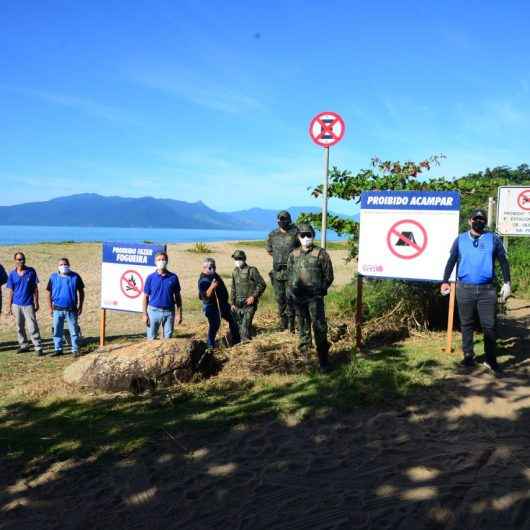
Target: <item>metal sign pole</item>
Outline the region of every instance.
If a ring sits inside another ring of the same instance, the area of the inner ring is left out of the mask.
[[[323,201],[322,215],[321,232],[321,247],[326,250],[327,234],[327,220],[328,198],[329,171],[329,147],[324,147],[324,178]]]

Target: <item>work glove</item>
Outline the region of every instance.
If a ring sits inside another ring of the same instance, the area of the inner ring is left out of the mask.
[[[500,298],[503,304],[504,303],[505,303],[508,298],[511,294],[511,286],[509,282],[505,282],[507,283],[504,283],[500,291]]]

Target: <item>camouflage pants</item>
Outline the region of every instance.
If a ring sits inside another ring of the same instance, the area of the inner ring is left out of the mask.
[[[236,308],[234,312],[234,316],[239,328],[241,340],[247,340],[251,339],[252,333],[252,323],[257,307],[256,305],[251,305],[249,306],[244,306]]]
[[[294,308],[287,298],[287,280],[281,280],[275,279],[271,274],[271,282],[273,287],[278,308],[278,315],[280,319],[282,327],[286,328],[290,325],[290,321],[294,319],[295,315],[295,311]]]
[[[324,298],[319,296],[304,300],[298,300],[295,305],[296,313],[299,329],[299,345],[300,349],[305,349],[311,347],[312,342],[311,329],[312,328],[315,340],[316,349],[320,357],[324,356],[327,360],[327,353],[329,346],[327,339],[327,322],[325,312]]]

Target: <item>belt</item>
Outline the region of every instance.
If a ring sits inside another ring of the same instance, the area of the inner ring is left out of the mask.
[[[67,312],[76,311],[76,308],[66,307],[60,306],[53,304],[53,310],[64,311],[69,311]]]

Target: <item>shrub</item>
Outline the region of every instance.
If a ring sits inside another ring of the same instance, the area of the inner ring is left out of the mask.
[[[204,254],[208,254],[213,253],[213,250],[207,246],[207,244],[203,242],[195,242],[193,246],[187,249],[187,252],[193,253]]]

